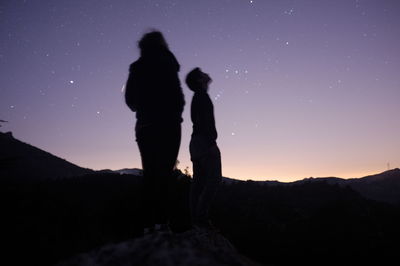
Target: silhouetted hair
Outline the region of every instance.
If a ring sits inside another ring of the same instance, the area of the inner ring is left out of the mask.
[[[200,87],[199,78],[201,77],[202,73],[201,69],[198,67],[196,67],[187,74],[186,79],[186,83],[190,90],[194,91],[195,93]]]
[[[166,41],[161,32],[157,31],[152,31],[143,35],[143,36],[138,43],[138,45],[142,53],[144,52],[151,51],[166,49],[168,50],[168,45]]]

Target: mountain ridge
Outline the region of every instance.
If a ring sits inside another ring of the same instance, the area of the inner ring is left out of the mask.
[[[381,201],[393,204],[400,204],[400,168],[395,168],[380,173],[363,177],[346,179],[337,177],[312,177],[290,182],[282,182],[274,180],[256,181],[250,179],[246,181],[224,177],[223,182],[230,184],[240,182],[253,182],[260,185],[264,184],[270,186],[287,186],[300,185],[306,183],[316,183],[323,182],[332,185],[338,185],[344,187],[348,186],[365,197],[372,200]]]
[[[105,169],[97,171],[90,169],[81,167],[67,161],[48,152],[14,138],[11,132],[4,133],[0,132],[0,144],[2,148],[0,151],[0,175],[12,179],[18,179],[23,180],[28,178],[35,179],[69,177],[97,173],[107,173],[130,174],[141,176],[143,170],[135,168],[125,168],[117,170],[113,170]],[[222,178],[224,183],[251,182],[258,184],[266,184],[272,186],[284,186],[297,185],[309,182],[325,182],[332,185],[346,186],[350,187],[365,197],[369,199],[391,203],[400,204],[400,168],[395,168],[380,173],[358,178],[350,178],[346,179],[337,177],[312,177],[290,182],[282,182],[274,180],[255,181],[250,179],[245,181],[227,177]]]
[[[93,173],[94,171],[90,169],[81,167],[37,147],[14,138],[11,132],[4,133],[0,131],[0,173],[2,177],[17,180],[25,180],[53,178],[67,177],[76,176]]]

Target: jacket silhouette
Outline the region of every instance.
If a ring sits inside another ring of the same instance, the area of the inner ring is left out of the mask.
[[[141,124],[172,122],[182,122],[182,116],[183,108],[185,103],[178,75],[180,66],[175,57],[167,48],[162,47],[151,52],[143,53],[139,59],[130,65],[129,72],[129,77],[126,86],[125,100],[130,109],[136,113],[137,121]]]

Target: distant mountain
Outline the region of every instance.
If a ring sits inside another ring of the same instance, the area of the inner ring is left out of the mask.
[[[80,167],[65,160],[33,146],[15,139],[10,132],[6,133],[0,132],[0,176],[15,179],[26,179],[49,178],[77,176],[96,172],[90,169]],[[396,168],[385,172],[360,178],[342,179],[344,178],[330,177],[308,178],[301,180],[288,183],[276,181],[249,181],[270,186],[287,186],[305,183],[324,182],[333,185],[348,186],[359,193],[363,196],[369,199],[391,203],[400,204],[400,169]],[[95,171],[98,173],[110,173],[129,174],[139,176],[143,174],[141,169],[133,168],[134,169],[125,168],[118,170],[106,170]],[[228,184],[236,184],[244,181],[223,177],[223,183]]]
[[[316,178],[312,177],[292,182],[266,181],[249,181],[270,186],[286,186],[299,185],[307,183],[315,183],[323,182],[332,185],[338,185],[342,187],[349,187],[361,194],[364,198],[395,204],[400,204],[400,168],[396,168],[381,173],[360,178],[354,178],[346,179],[335,177],[320,177]],[[226,178],[224,179],[227,184],[235,182],[234,179]],[[240,182],[238,179],[236,182]]]
[[[12,180],[30,180],[50,178],[69,177],[93,173],[93,170],[80,167],[65,160],[33,146],[15,139],[11,132],[4,133],[0,132],[0,174],[1,178],[8,178]]]
[[[130,175],[141,176],[143,175],[143,171],[142,169],[132,168],[122,168],[124,169],[115,170],[107,169],[97,170],[96,173],[113,174],[117,173],[118,174],[126,174]]]
[[[298,181],[293,182],[287,184],[298,184],[310,182],[325,182],[332,185],[338,185],[343,187],[348,186],[356,191],[366,198],[374,200],[379,201],[397,204],[400,204],[400,168],[396,168],[381,173],[360,178],[356,178],[344,179],[335,177],[313,178],[308,178]]]
[[[138,176],[142,176],[143,175],[143,171],[140,169],[135,168],[131,169],[129,168],[123,168],[125,169],[115,170],[114,172],[122,174],[129,174]]]
[[[349,186],[367,198],[379,201],[387,202],[391,203],[400,204],[400,168],[394,168],[396,169],[389,170],[379,174],[367,176],[362,178],[356,178],[347,180],[343,183]]]

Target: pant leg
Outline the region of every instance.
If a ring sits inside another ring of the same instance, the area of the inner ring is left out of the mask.
[[[197,223],[197,214],[196,216],[197,210],[198,202],[204,188],[205,182],[203,181],[205,181],[202,164],[199,160],[194,160],[193,163],[193,178],[191,186],[190,195],[190,211],[192,223]]]
[[[169,214],[169,205],[171,201],[169,191],[173,182],[173,170],[176,163],[180,145],[181,137],[181,126],[180,123],[168,124],[154,125],[136,130],[136,137],[140,152],[142,161],[144,179],[143,186],[143,204],[144,226],[150,227],[157,223],[167,223]]]
[[[153,196],[156,192],[155,187],[157,176],[157,166],[155,158],[156,152],[156,144],[153,140],[152,133],[148,128],[143,128],[136,131],[136,139],[139,149],[142,161],[143,175],[142,205],[143,225],[145,227],[153,227],[155,223],[155,197]]]
[[[172,197],[171,192],[173,192],[172,186],[174,185],[174,177],[173,172],[176,162],[179,150],[181,138],[181,127],[179,123],[178,125],[170,125],[162,127],[159,131],[162,135],[158,137],[158,147],[156,159],[157,161],[157,174],[155,182],[155,195],[154,193],[156,210],[155,219],[156,223],[164,224],[168,222],[170,214]]]
[[[209,152],[198,161],[200,171],[198,171],[200,175],[198,178],[201,182],[201,187],[197,188],[200,190],[197,195],[197,203],[193,203],[194,207],[193,212],[195,222],[200,223],[206,223],[209,218],[209,210],[214,198],[222,178],[221,163],[221,159],[220,152],[217,146],[213,146],[209,151]]]

